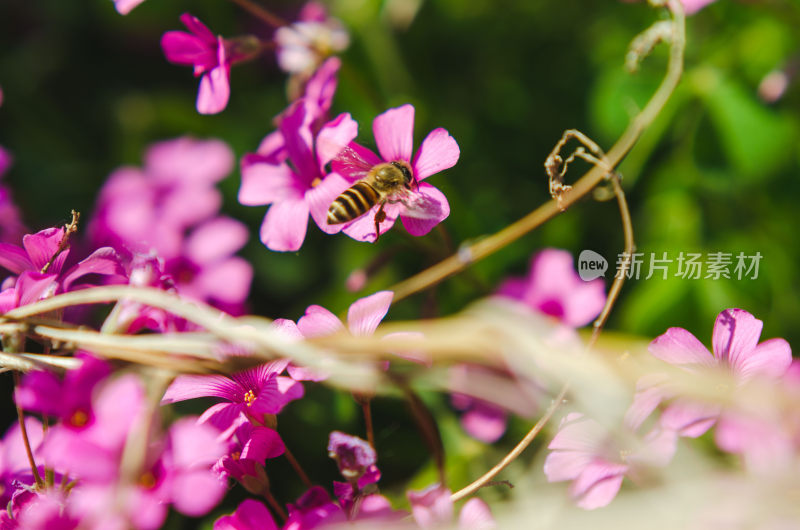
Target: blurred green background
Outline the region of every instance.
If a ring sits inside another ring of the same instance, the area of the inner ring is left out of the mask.
[[[622,67],[629,41],[663,15],[642,3],[583,0],[534,1],[490,0],[338,0],[327,4],[351,31],[352,45],[345,53],[333,112],[349,112],[360,122],[360,142],[371,144],[371,119],[387,108],[411,101],[417,108],[415,144],[433,127],[445,126],[461,145],[461,159],[455,167],[430,179],[447,194],[452,212],[442,228],[419,240],[405,234],[399,224],[376,245],[355,242],[343,235],[327,236],[311,224],[304,247],[297,253],[274,253],[261,246],[256,233],[266,208],[246,208],[237,204],[238,170],[222,183],[227,213],[253,226],[253,238],[243,253],[257,268],[250,306],[258,314],[295,319],[313,302],[342,313],[356,298],[391,285],[450,254],[460,243],[497,231],[549,199],[542,162],[566,128],[579,128],[607,150],[662,78],[667,51],[661,46],[634,76]],[[684,326],[708,344],[716,313],[728,307],[743,307],[765,322],[765,337],[782,336],[799,345],[800,284],[798,280],[800,208],[799,154],[800,86],[791,82],[780,100],[767,104],[759,95],[759,83],[773,69],[796,73],[800,59],[800,2],[720,0],[689,19],[685,75],[671,101],[621,166],[639,250],[644,253],[721,252],[763,255],[757,280],[634,280],[627,284],[607,327],[651,338],[671,326]],[[15,163],[6,178],[30,228],[38,229],[65,221],[70,208],[90,214],[97,191],[115,166],[139,163],[148,143],[186,134],[224,139],[241,157],[273,129],[271,119],[286,106],[285,76],[270,56],[233,68],[230,106],[218,116],[198,116],[194,106],[197,84],[188,68],[167,64],[158,45],[163,31],[182,28],[177,17],[187,9],[225,37],[251,32],[268,39],[273,31],[227,0],[147,0],[125,18],[117,14],[110,1],[4,0],[0,4],[0,82],[6,98],[0,110],[0,143],[14,153]],[[525,274],[530,256],[544,246],[596,250],[614,264],[623,244],[617,204],[589,199],[465,273],[393,307],[388,318],[413,318],[453,313],[466,303],[490,292],[505,276]],[[333,394],[318,388],[315,400],[302,400],[286,421],[286,436],[298,455],[317,451],[316,479],[336,477],[320,446],[328,429],[358,431],[360,418],[350,397]],[[380,403],[376,412],[382,468],[387,477],[407,477],[427,460],[401,402]],[[443,412],[442,426],[457,450],[461,476],[481,472],[504,447],[489,450],[458,435],[455,416],[447,412],[444,398],[430,398]],[[346,277],[384,252],[393,256],[358,295],[343,288]],[[291,21],[301,3],[266,0],[262,4]],[[524,424],[513,427],[502,442],[510,445]],[[588,166],[576,164],[570,174],[573,179]],[[289,502],[300,489],[278,495]]]

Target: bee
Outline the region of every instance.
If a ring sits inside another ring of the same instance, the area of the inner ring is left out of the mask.
[[[335,159],[339,166],[348,169],[350,174],[363,175],[363,177],[342,193],[332,202],[327,213],[327,224],[332,225],[350,222],[369,212],[376,205],[380,205],[374,216],[376,242],[380,234],[380,223],[386,219],[385,204],[403,203],[409,211],[415,210],[413,193],[419,188],[411,168],[407,162],[400,160],[373,165],[351,148],[345,147]]]

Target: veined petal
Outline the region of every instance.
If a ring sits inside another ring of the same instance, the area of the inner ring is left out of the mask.
[[[182,375],[177,377],[167,389],[160,404],[172,403],[200,397],[217,397],[232,401],[239,401],[243,393],[242,387],[229,378],[219,375]]]
[[[217,37],[211,32],[209,28],[198,19],[189,13],[183,13],[179,18],[179,19],[191,33],[195,35],[200,39],[208,46],[214,46],[217,42]]]
[[[737,360],[736,364],[732,364],[735,373],[745,379],[758,375],[777,378],[782,376],[788,369],[792,362],[792,352],[789,343],[780,337],[762,342],[746,355],[740,356]]]
[[[318,67],[306,84],[304,100],[308,110],[307,115],[311,120],[315,119],[326,114],[330,109],[337,85],[337,79],[336,75],[341,65],[341,60],[335,56],[328,59]]]
[[[114,249],[110,247],[102,247],[93,252],[90,256],[81,261],[66,272],[63,278],[62,283],[64,291],[68,291],[74,282],[78,279],[88,274],[96,274],[108,276],[117,276],[123,279],[127,277],[126,273],[118,255]]]
[[[365,336],[372,335],[380,322],[384,318],[388,311],[391,304],[394,292],[390,291],[381,291],[358,300],[351,305],[348,311],[348,326],[351,333],[356,336]]]
[[[410,235],[419,236],[427,234],[434,227],[449,216],[450,210],[449,204],[445,196],[441,191],[427,183],[421,183],[411,205],[411,208],[403,207],[400,214],[404,226]]]
[[[306,110],[302,101],[296,101],[287,110],[280,122],[279,128],[283,136],[287,153],[295,168],[298,176],[303,183],[304,189],[310,186],[313,180],[321,175],[313,150],[313,140],[310,128],[304,125]]]
[[[459,159],[460,153],[459,147],[454,138],[444,128],[437,128],[430,133],[423,141],[416,155],[412,164],[414,176],[418,182],[434,174],[449,168],[455,165]]]
[[[296,199],[292,198],[273,204],[269,209],[261,226],[260,235],[261,241],[270,249],[276,251],[296,251],[302,246],[307,230],[309,211],[308,205],[303,198]]]
[[[29,258],[27,252],[21,248],[15,245],[7,243],[0,243],[0,266],[15,274],[19,275],[26,270],[37,270]]]
[[[197,111],[201,114],[215,114],[224,110],[227,105],[230,96],[229,73],[229,65],[221,64],[202,75],[196,105]]]
[[[343,323],[332,313],[323,307],[316,305],[312,305],[307,308],[304,316],[300,318],[297,325],[304,337],[308,338],[329,335],[345,329]]]
[[[373,131],[378,149],[384,161],[390,161],[401,160],[410,161],[413,147],[414,106],[407,104],[402,106],[388,110],[376,117],[373,123]]]
[[[64,235],[64,230],[61,228],[49,228],[33,234],[28,234],[23,237],[23,246],[35,270],[41,270],[50,260],[58,250]],[[55,259],[48,270],[48,272],[55,273],[60,273],[69,250],[64,250]]]
[[[712,338],[713,353],[718,360],[727,362],[732,366],[738,366],[747,355],[757,346],[764,323],[748,312],[740,309],[727,309],[719,314],[715,322]]]
[[[56,289],[58,288],[57,275],[54,274],[25,271],[18,278],[14,288],[19,306],[23,306],[37,301],[49,295],[55,294]]]
[[[337,173],[330,173],[316,186],[309,189],[305,194],[305,199],[308,204],[311,216],[319,228],[326,233],[331,234],[340,232],[344,226],[343,224],[334,224],[332,225],[327,223],[327,212],[331,205],[337,197],[351,186],[351,183]]]
[[[168,31],[161,37],[161,44],[162,50],[167,60],[175,64],[197,66],[206,69],[213,68],[217,61],[217,57],[216,50],[208,47],[202,40],[191,34],[181,31]]]
[[[648,347],[648,351],[654,356],[666,362],[679,365],[688,364],[698,364],[702,366],[714,366],[717,362],[706,347],[690,332],[682,328],[673,327],[652,341]]]
[[[291,194],[294,195],[295,177],[288,165],[282,163],[280,164],[255,163],[253,164],[243,165],[241,170],[242,182],[238,194],[238,201],[242,204],[248,206],[264,205],[279,201]]]
[[[349,113],[343,113],[338,116],[332,121],[324,125],[318,134],[316,140],[316,152],[320,173],[323,174],[325,165],[329,162],[356,138],[358,130],[358,123],[353,119]]]

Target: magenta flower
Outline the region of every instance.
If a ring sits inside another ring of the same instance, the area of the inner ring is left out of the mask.
[[[27,459],[26,451],[18,422],[15,422],[6,432],[0,444],[0,505],[5,507],[16,493],[25,485],[33,485],[34,481],[33,475]],[[33,451],[37,454],[43,439],[42,423],[38,419],[31,417],[25,417],[25,423],[29,442]],[[39,466],[40,475],[44,473],[44,466]]]
[[[335,460],[343,477],[350,482],[358,481],[367,471],[368,468],[375,465],[377,458],[375,450],[368,442],[360,438],[337,431],[333,431],[330,435],[329,439],[328,450],[329,456]]]
[[[532,258],[528,275],[524,278],[511,278],[502,283],[497,294],[518,300],[534,310],[554,318],[565,325],[576,328],[586,325],[599,315],[606,301],[603,279],[598,278],[587,282],[580,279],[573,266],[573,257],[568,251],[555,249],[543,249]]]
[[[274,521],[268,509],[261,503],[252,499],[247,499],[241,503],[233,514],[224,516],[215,521],[213,528],[215,530],[278,530],[278,526]]]
[[[421,529],[433,528],[445,525],[451,525],[453,518],[453,503],[450,490],[438,484],[434,484],[419,492],[411,491],[407,492],[407,496],[411,504],[413,517]],[[463,506],[459,516],[458,528],[462,530],[486,530],[496,528],[496,524],[486,503],[477,498],[473,498]]]
[[[350,333],[356,336],[368,336],[373,334],[381,321],[387,315],[394,293],[390,291],[380,291],[358,300],[351,305],[348,310],[347,322]],[[307,308],[304,316],[299,319],[297,326],[303,336],[307,338],[328,335],[345,329],[339,318],[323,307],[316,305],[312,305]]]
[[[298,499],[297,504],[289,504],[289,517],[282,530],[310,530],[315,528],[333,526],[349,521],[368,522],[373,525],[395,522],[407,516],[407,512],[395,511],[387,499],[381,495],[373,494],[362,497],[358,503],[348,507],[355,512],[347,514],[343,508],[331,501],[326,491],[318,485],[310,489]]]
[[[13,504],[11,512],[13,519],[7,522],[0,520],[0,527],[4,530],[16,529],[27,530],[71,530],[79,528],[81,522],[79,517],[69,513],[65,509],[66,503],[60,492],[47,491],[43,492],[31,493],[22,499],[18,497]]]
[[[232,477],[239,482],[250,492],[257,495],[262,494],[269,489],[269,482],[263,467],[267,458],[276,458],[285,452],[285,447],[280,437],[276,431],[267,427],[255,426],[247,421],[240,421],[240,425],[236,429],[227,453],[214,465],[214,470],[222,478]]]
[[[227,105],[230,94],[230,69],[231,65],[242,60],[250,54],[238,42],[224,39],[220,36],[215,36],[200,20],[188,13],[183,13],[179,19],[190,32],[176,31],[168,31],[162,36],[161,45],[167,60],[175,64],[193,66],[195,77],[201,77],[196,106],[200,114],[215,114],[221,112]]]
[[[275,33],[274,39],[277,45],[277,58],[280,68],[292,74],[308,75],[315,70],[326,57],[346,49],[349,44],[349,35],[339,20],[328,16],[326,9],[322,4],[313,1],[307,3],[300,12],[298,22],[279,28]]]
[[[221,398],[225,401],[212,406],[200,417],[200,422],[208,422],[222,430],[229,430],[228,436],[234,433],[229,428],[238,426],[236,420],[242,415],[259,425],[271,424],[267,416],[278,414],[288,402],[303,397],[303,388],[301,384],[288,377],[278,375],[286,368],[288,361],[281,360],[268,363],[234,374],[229,377],[218,375],[179,375],[168,388],[162,400],[162,404],[172,403],[200,397],[214,397]]]
[[[283,251],[296,251],[302,246],[306,233],[309,213],[319,227],[326,233],[337,233],[342,227],[327,225],[327,209],[334,200],[350,184],[337,173],[326,174],[325,167],[341,149],[357,135],[357,123],[347,114],[342,114],[322,127],[318,133],[313,133],[310,127],[315,117],[310,115],[310,106],[302,99],[289,106],[278,127],[283,140],[270,134],[262,145],[257,156],[245,157],[242,162],[242,183],[238,197],[240,203],[250,206],[271,204],[260,229],[260,239],[270,250]]]
[[[27,230],[21,220],[21,215],[19,210],[13,201],[10,190],[5,185],[0,185],[0,242],[18,243]],[[11,165],[13,160],[9,152],[0,145],[0,179]],[[0,92],[0,101],[3,95]]]
[[[332,162],[333,170],[351,181],[363,178],[369,168],[381,163],[399,162],[410,170],[413,182],[409,197],[402,202],[387,203],[384,207],[385,219],[380,225],[380,234],[384,233],[392,227],[397,217],[401,217],[404,226],[411,235],[420,236],[427,234],[433,227],[448,217],[450,210],[446,197],[436,188],[422,181],[434,174],[454,166],[461,154],[458,145],[445,129],[437,128],[427,135],[413,159],[413,133],[415,108],[407,104],[400,107],[390,109],[375,118],[373,122],[373,131],[380,156],[355,143],[350,144],[351,152],[358,155],[359,161],[339,157]],[[377,238],[374,218],[380,206],[376,204],[370,211],[344,226],[343,232],[356,240],[374,242]]]
[[[77,352],[74,357],[81,360],[80,367],[66,372],[62,380],[50,371],[38,370],[26,374],[21,383],[15,390],[14,398],[16,403],[25,410],[37,412],[57,418],[64,425],[82,429],[94,420],[91,405],[92,393],[96,385],[106,378],[112,371],[109,364],[85,352]]]
[[[630,449],[624,445],[596,421],[589,419],[578,413],[570,413],[561,423],[559,431],[552,440],[548,447],[552,452],[545,459],[544,472],[549,482],[572,481],[569,493],[579,507],[589,510],[607,506],[617,494],[625,476],[635,479],[642,470],[648,467],[666,465],[674,454],[676,447],[676,437],[674,432],[666,430],[653,430],[639,443]]]
[[[651,342],[649,350],[652,355],[668,363],[677,365],[691,372],[696,369],[720,367],[730,371],[739,386],[756,376],[776,380],[785,374],[792,362],[791,347],[784,339],[777,338],[758,343],[764,323],[742,309],[727,309],[718,315],[713,328],[711,353],[694,335],[682,328],[671,328]],[[663,428],[675,431],[682,436],[695,437],[702,435],[717,423],[716,439],[720,448],[737,453],[745,453],[746,458],[760,462],[765,461],[760,455],[775,453],[772,449],[784,443],[764,418],[749,418],[737,411],[723,409],[720,405],[695,402],[677,397],[665,387],[666,376],[656,374],[644,377],[639,381],[633,403],[627,413],[626,421],[636,428],[664,401],[669,400],[658,422]]]
[[[0,266],[18,276],[5,279],[2,285],[3,290],[0,294],[0,312],[6,312],[11,309],[49,297],[59,293],[78,289],[88,286],[78,282],[88,275],[104,276],[107,282],[120,282],[125,280],[125,272],[115,251],[109,247],[99,248],[86,258],[64,272],[62,270],[69,254],[69,247],[60,251],[60,245],[64,237],[64,228],[50,228],[37,233],[24,236],[22,247],[7,243],[0,243]]]

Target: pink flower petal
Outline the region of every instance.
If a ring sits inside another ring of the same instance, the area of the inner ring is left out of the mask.
[[[716,365],[716,361],[707,349],[694,335],[682,328],[673,327],[669,329],[650,343],[648,350],[652,355],[666,362],[679,365],[688,364],[697,364],[708,367]]]
[[[427,234],[434,227],[449,216],[450,210],[449,204],[444,194],[436,188],[426,183],[421,183],[418,190],[413,200],[413,208],[402,208],[400,214],[403,225],[410,234],[416,236],[421,236]]]
[[[438,484],[435,484],[421,491],[408,491],[407,496],[411,505],[413,517],[418,525],[424,529],[450,523],[453,515],[453,503],[451,499],[451,492],[446,488]]]
[[[238,194],[238,201],[242,204],[248,206],[264,205],[279,201],[294,193],[296,178],[286,163],[276,165],[264,163],[243,164],[241,172],[242,182]]]
[[[198,423],[196,417],[181,417],[170,426],[169,433],[172,460],[172,464],[181,469],[209,466],[208,468],[226,453],[226,448],[219,440],[219,431],[207,425]]]
[[[62,284],[65,291],[69,291],[74,282],[80,278],[88,274],[97,274],[107,276],[116,276],[120,280],[124,281],[127,275],[115,250],[110,247],[101,247],[95,251],[89,256],[71,268],[65,274],[62,280]]]
[[[61,228],[50,228],[41,231],[35,234],[28,234],[23,237],[23,245],[35,270],[41,270],[57,252],[65,231]],[[63,251],[58,256],[47,271],[51,273],[56,273],[60,272],[69,251]]]
[[[119,14],[126,15],[145,0],[113,0],[115,4],[115,7]]]
[[[418,182],[434,174],[449,168],[455,165],[459,159],[460,151],[458,145],[445,129],[441,128],[437,128],[430,133],[423,141],[416,155],[412,164],[414,176]]]
[[[719,416],[720,411],[720,407],[716,405],[711,405],[688,402],[684,400],[677,400],[665,408],[659,420],[660,425],[666,430],[676,431],[682,436],[694,438],[700,436],[709,430],[714,424]]]
[[[390,291],[381,291],[360,299],[351,305],[348,311],[348,326],[351,333],[356,336],[365,336],[372,335],[382,319],[384,318],[388,311],[391,304],[394,292]]]
[[[201,78],[196,105],[197,111],[201,114],[215,114],[224,110],[227,105],[230,96],[229,71],[229,67],[223,63],[204,74]]]
[[[592,320],[600,314],[606,302],[605,285],[602,279],[597,279],[576,285],[575,289],[565,298],[563,305],[563,314],[562,321],[569,326],[576,328],[589,324]]]
[[[332,313],[323,307],[316,305],[312,305],[307,308],[304,316],[299,319],[298,326],[304,337],[309,338],[328,335],[338,332],[344,329],[342,322]]]
[[[337,118],[323,126],[316,138],[316,155],[318,160],[320,172],[324,172],[324,167],[347,146],[357,137],[358,125],[356,121],[352,119],[349,113],[342,113]]]
[[[641,377],[636,384],[636,392],[634,396],[633,402],[626,412],[624,420],[627,427],[634,431],[638,429],[642,424],[668,395],[662,384],[666,382],[667,378],[664,374],[650,374]]]
[[[207,298],[230,304],[239,304],[245,301],[249,293],[253,275],[253,267],[246,259],[235,256],[221,262],[205,267],[201,274],[196,277],[195,281],[199,289]]]
[[[173,403],[190,399],[201,397],[219,397],[228,400],[235,400],[240,392],[240,387],[232,380],[226,377],[219,375],[182,375],[175,378],[166,391],[164,396],[161,401],[161,404]]]
[[[376,241],[375,218],[379,206],[377,205],[344,227],[342,231],[350,237],[359,241],[372,242]],[[387,204],[384,208],[384,212],[386,216],[385,220],[379,224],[380,233],[383,234],[392,228],[399,214],[405,208],[399,204]]]
[[[12,244],[0,242],[0,266],[17,275],[26,270],[40,270],[42,267],[35,268],[28,256],[27,252],[21,248]]]
[[[384,161],[411,160],[412,151],[414,118],[415,109],[412,105],[408,104],[399,107],[390,109],[376,117],[373,123],[373,131],[378,149]]]
[[[685,15],[691,15],[695,13],[707,5],[715,1],[716,0],[681,0],[683,4],[685,11]]]
[[[495,442],[500,439],[506,430],[507,422],[507,414],[502,408],[478,401],[474,400],[472,406],[461,416],[461,424],[465,431],[471,436],[476,439],[490,444]]]
[[[589,465],[573,483],[570,488],[570,493],[576,500],[578,506],[585,509],[590,510],[608,505],[614,498],[618,492],[628,466],[621,464],[614,464],[600,460]]]
[[[301,198],[296,199],[286,199],[270,206],[261,227],[260,234],[261,241],[270,249],[276,251],[296,251],[301,247],[305,237],[308,223],[309,209],[308,204]]]
[[[54,274],[44,274],[37,272],[24,271],[18,278],[15,287],[17,301],[19,306],[27,305],[54,294],[58,287],[57,276]]]
[[[353,184],[345,179],[337,173],[330,173],[316,186],[309,189],[305,195],[305,199],[309,206],[311,216],[319,228],[326,233],[331,234],[340,232],[345,225],[339,224],[332,225],[327,223],[327,213],[330,206],[339,195]]]
[[[227,490],[227,485],[212,473],[210,469],[200,469],[182,473],[174,477],[171,486],[171,497],[175,509],[181,513],[194,517],[205,515],[220,502]]]
[[[465,503],[461,510],[459,517],[459,530],[486,530],[493,529],[497,527],[489,507],[485,502],[478,498],[472,498]]]
[[[191,34],[181,31],[168,31],[161,37],[161,44],[162,50],[167,60],[175,64],[192,66],[197,65],[208,69],[212,68],[216,64],[217,58],[216,50],[210,48],[199,38]]]
[[[249,237],[249,232],[246,226],[240,222],[228,217],[219,216],[202,224],[194,229],[186,241],[185,254],[197,264],[205,264],[225,258],[233,254],[245,245]]]
[[[733,368],[736,374],[745,379],[758,375],[767,377],[778,378],[785,374],[792,362],[792,352],[789,343],[780,337],[762,342],[746,355],[740,356]]]
[[[341,66],[341,60],[337,57],[331,57],[321,64],[317,69],[306,84],[304,101],[306,105],[308,121],[311,121],[325,115],[330,109],[337,85],[337,73]]]
[[[145,164],[147,171],[147,178],[184,186],[204,186],[218,182],[229,174],[233,168],[235,160],[233,151],[227,144],[219,140],[199,140],[188,137],[181,137],[170,140],[159,142],[149,147],[145,155]],[[140,184],[144,187],[149,188],[150,184],[145,181]]]
[[[279,127],[284,139],[286,150],[304,190],[311,186],[312,181],[316,178],[321,176],[320,169],[313,151],[314,146],[311,129],[304,125],[306,110],[302,101],[296,101],[287,111],[281,120]]]
[[[209,47],[217,45],[217,37],[211,32],[209,28],[198,19],[189,13],[183,13],[179,18],[179,19],[191,33],[195,35],[205,43]]]
[[[252,499],[247,499],[240,504],[234,514],[222,517],[215,522],[213,530],[277,530],[278,528],[269,511],[262,503]]]
[[[712,344],[714,355],[719,361],[726,361],[733,367],[737,367],[752,350],[757,346],[764,323],[748,312],[740,309],[727,309],[719,314],[715,322],[712,338]]]
[[[590,453],[578,451],[559,451],[552,451],[546,458],[544,464],[543,471],[549,482],[556,482],[572,480],[576,478],[589,464],[592,460],[594,456]]]

